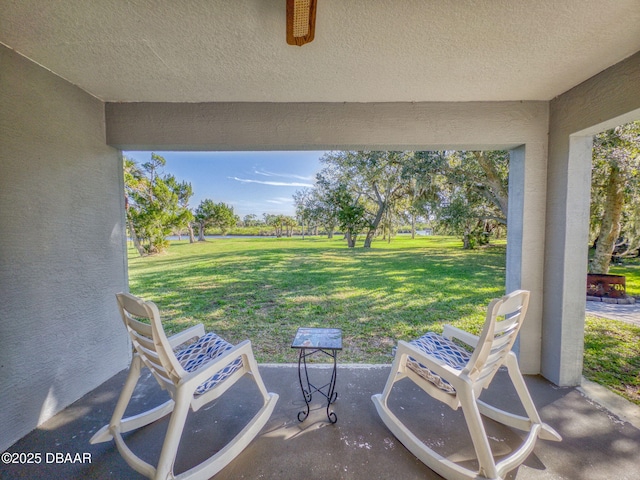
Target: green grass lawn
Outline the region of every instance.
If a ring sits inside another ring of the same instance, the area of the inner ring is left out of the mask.
[[[132,293],[154,301],[159,305],[168,332],[177,331],[199,322],[234,343],[248,337],[252,341],[258,362],[293,362],[297,353],[289,347],[298,326],[342,328],[345,348],[340,357],[342,362],[388,363],[396,339],[410,339],[432,330],[441,331],[444,323],[450,323],[477,333],[484,318],[484,310],[489,300],[504,293],[505,246],[463,252],[460,242],[454,238],[424,237],[413,240],[407,237],[399,237],[390,242],[375,242],[372,249],[347,249],[342,239],[296,238],[262,238],[210,240],[204,243],[173,242],[167,253],[159,256],[140,258],[132,250],[129,262],[130,288]]]
[[[589,316],[586,318],[585,333],[584,376],[590,380],[605,386],[636,404],[640,405],[640,327],[617,321]],[[608,273],[625,276],[627,294],[634,296],[640,302],[640,258],[625,259],[624,265],[613,265]]]
[[[640,300],[640,258],[630,258],[625,260],[624,265],[613,265],[608,273],[618,275],[623,275],[626,277],[625,282],[626,284],[627,294],[635,296],[639,302]]]
[[[293,362],[298,360],[290,345],[298,326],[342,328],[344,347],[339,357],[342,363],[390,363],[392,348],[398,339],[412,339],[430,330],[440,332],[445,322],[478,334],[484,319],[485,309],[490,300],[504,293],[505,273],[505,244],[471,251],[462,250],[460,241],[452,237],[422,237],[414,239],[400,235],[390,243],[376,241],[371,250],[347,249],[343,239],[309,238],[252,238],[222,239],[193,244],[183,241],[172,242],[170,249],[163,255],[141,258],[131,248],[129,259],[130,289],[132,293],[156,302],[161,310],[167,331],[174,332],[200,322],[233,343],[250,338],[259,362]],[[585,343],[585,376],[639,403],[638,378],[640,371],[640,329],[618,322],[590,317],[586,320]],[[640,264],[623,267],[629,294],[640,295]]]
[[[588,316],[586,320],[585,331],[584,376],[590,380],[605,386],[636,404],[640,405],[640,327],[622,322],[603,318]]]

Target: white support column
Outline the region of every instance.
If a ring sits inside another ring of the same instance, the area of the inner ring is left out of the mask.
[[[589,218],[592,136],[597,133],[640,118],[640,91],[637,80],[640,76],[640,51],[620,63],[613,66],[552,100],[549,112],[549,168],[547,178],[547,208],[544,295],[544,314],[541,374],[561,387],[581,384],[584,343],[584,326]]]
[[[582,377],[584,342],[584,326],[587,262],[591,170],[592,136],[570,136],[561,143],[554,143],[554,161],[550,164],[548,181],[547,244],[545,271],[545,295],[542,360],[541,371],[546,378],[561,386],[579,385]]]
[[[546,145],[542,143],[530,143],[510,151],[509,190],[508,231],[506,269],[506,288],[508,292],[521,288],[531,291],[531,298],[526,320],[521,331],[517,348],[520,366],[523,373],[532,374],[540,373],[542,345],[543,291],[545,230],[546,176],[547,154]]]

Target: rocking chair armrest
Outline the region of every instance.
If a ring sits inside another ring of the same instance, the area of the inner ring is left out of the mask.
[[[193,338],[198,338],[204,335],[205,333],[203,324],[199,324],[188,328],[168,338],[170,346],[174,349],[178,346]]]
[[[250,340],[246,340],[241,342],[214,359],[201,365],[197,370],[189,373],[182,378],[179,383],[184,384],[192,381],[196,386],[207,380],[225,367],[236,358],[243,355],[253,358],[253,354]]]
[[[479,341],[479,337],[456,327],[449,325],[444,325],[443,336],[444,337],[450,340],[455,338],[468,345],[471,347],[476,348]]]
[[[455,369],[443,363],[442,362],[407,342],[403,341],[398,341],[396,355],[401,355],[405,354],[411,357],[415,360],[423,365],[436,374],[449,381],[454,378],[456,379],[460,377],[462,370]]]

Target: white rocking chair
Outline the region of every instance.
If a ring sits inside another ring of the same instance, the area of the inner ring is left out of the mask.
[[[157,479],[209,479],[234,459],[256,436],[270,417],[278,398],[278,394],[268,393],[261,377],[248,339],[234,347],[213,333],[205,334],[203,325],[198,325],[168,338],[163,330],[157,306],[126,293],[116,295],[121,314],[135,349],[128,376],[109,424],[100,429],[89,441],[93,444],[114,439],[118,450],[129,466],[147,477]],[[249,423],[223,448],[201,463],[178,475],[174,475],[173,468],[189,408],[195,411],[220,396],[245,374],[249,374],[256,383],[263,399],[263,405]],[[153,466],[136,456],[124,442],[122,434],[147,425],[170,413],[171,415],[157,466]],[[143,366],[148,367],[162,388],[166,389],[171,397],[167,402],[146,412],[124,419],[122,418],[138,381]],[[178,353],[173,350],[188,341],[196,340]],[[143,323],[137,319],[149,320],[151,324]]]
[[[556,431],[541,421],[518,366],[517,359],[511,349],[525,316],[529,299],[529,291],[520,290],[490,302],[483,331],[479,337],[447,325],[442,336],[431,333],[409,343],[399,341],[391,371],[383,392],[372,397],[379,415],[389,429],[420,460],[440,475],[448,479],[502,479],[506,473],[520,465],[532,451],[538,437],[548,440],[560,441],[561,437]],[[444,457],[426,445],[403,424],[389,408],[387,403],[394,383],[408,377],[427,393],[455,410],[462,407],[479,466],[478,471],[467,468]],[[510,378],[526,413],[526,417],[515,415],[490,405],[478,399],[482,391],[489,386],[495,374],[503,364],[507,367]],[[503,424],[529,433],[520,447],[498,462],[494,458],[480,414]],[[453,337],[475,349],[472,354],[452,341]]]

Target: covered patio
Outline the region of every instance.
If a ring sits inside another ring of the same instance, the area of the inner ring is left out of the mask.
[[[4,236],[0,248],[0,451],[19,451],[40,438],[50,452],[58,442],[79,442],[87,429],[82,422],[104,424],[114,401],[112,393],[132,353],[114,301],[114,293],[128,290],[122,150],[228,150],[457,149],[510,150],[509,204],[506,291],[522,288],[532,292],[527,319],[517,349],[522,370],[542,385],[541,414],[571,440],[572,430],[596,418],[607,441],[594,448],[588,435],[575,434],[584,443],[571,450],[571,441],[536,448],[554,477],[581,478],[564,470],[571,465],[580,471],[597,455],[585,456],[581,449],[608,453],[589,478],[609,478],[614,457],[621,462],[620,478],[639,469],[631,467],[638,444],[637,431],[586,401],[572,388],[581,384],[592,134],[640,118],[640,5],[637,0],[542,2],[408,1],[400,9],[394,0],[319,1],[315,41],[301,47],[286,45],[284,0],[157,2],[44,2],[36,0],[0,0],[0,224]],[[283,399],[268,428],[281,433],[261,437],[233,464],[251,479],[276,437],[281,444],[285,476],[296,461],[357,469],[361,457],[344,455],[359,426],[341,440],[340,426],[366,418],[365,427],[388,437],[372,417],[367,390],[354,413],[345,411],[336,429],[324,428],[293,436],[295,399]],[[359,391],[360,374],[379,375],[374,368],[346,370],[340,408],[351,408],[349,392]],[[316,435],[335,435],[325,442],[343,450],[334,464],[304,444]],[[115,457],[100,445],[92,465],[98,478],[117,468]],[[368,455],[373,463],[395,454],[415,476],[430,474],[398,447],[382,455]],[[376,434],[372,448],[385,449]],[[274,383],[273,390],[296,391]],[[86,451],[75,443],[71,453]],[[367,389],[378,380],[366,378]]]

